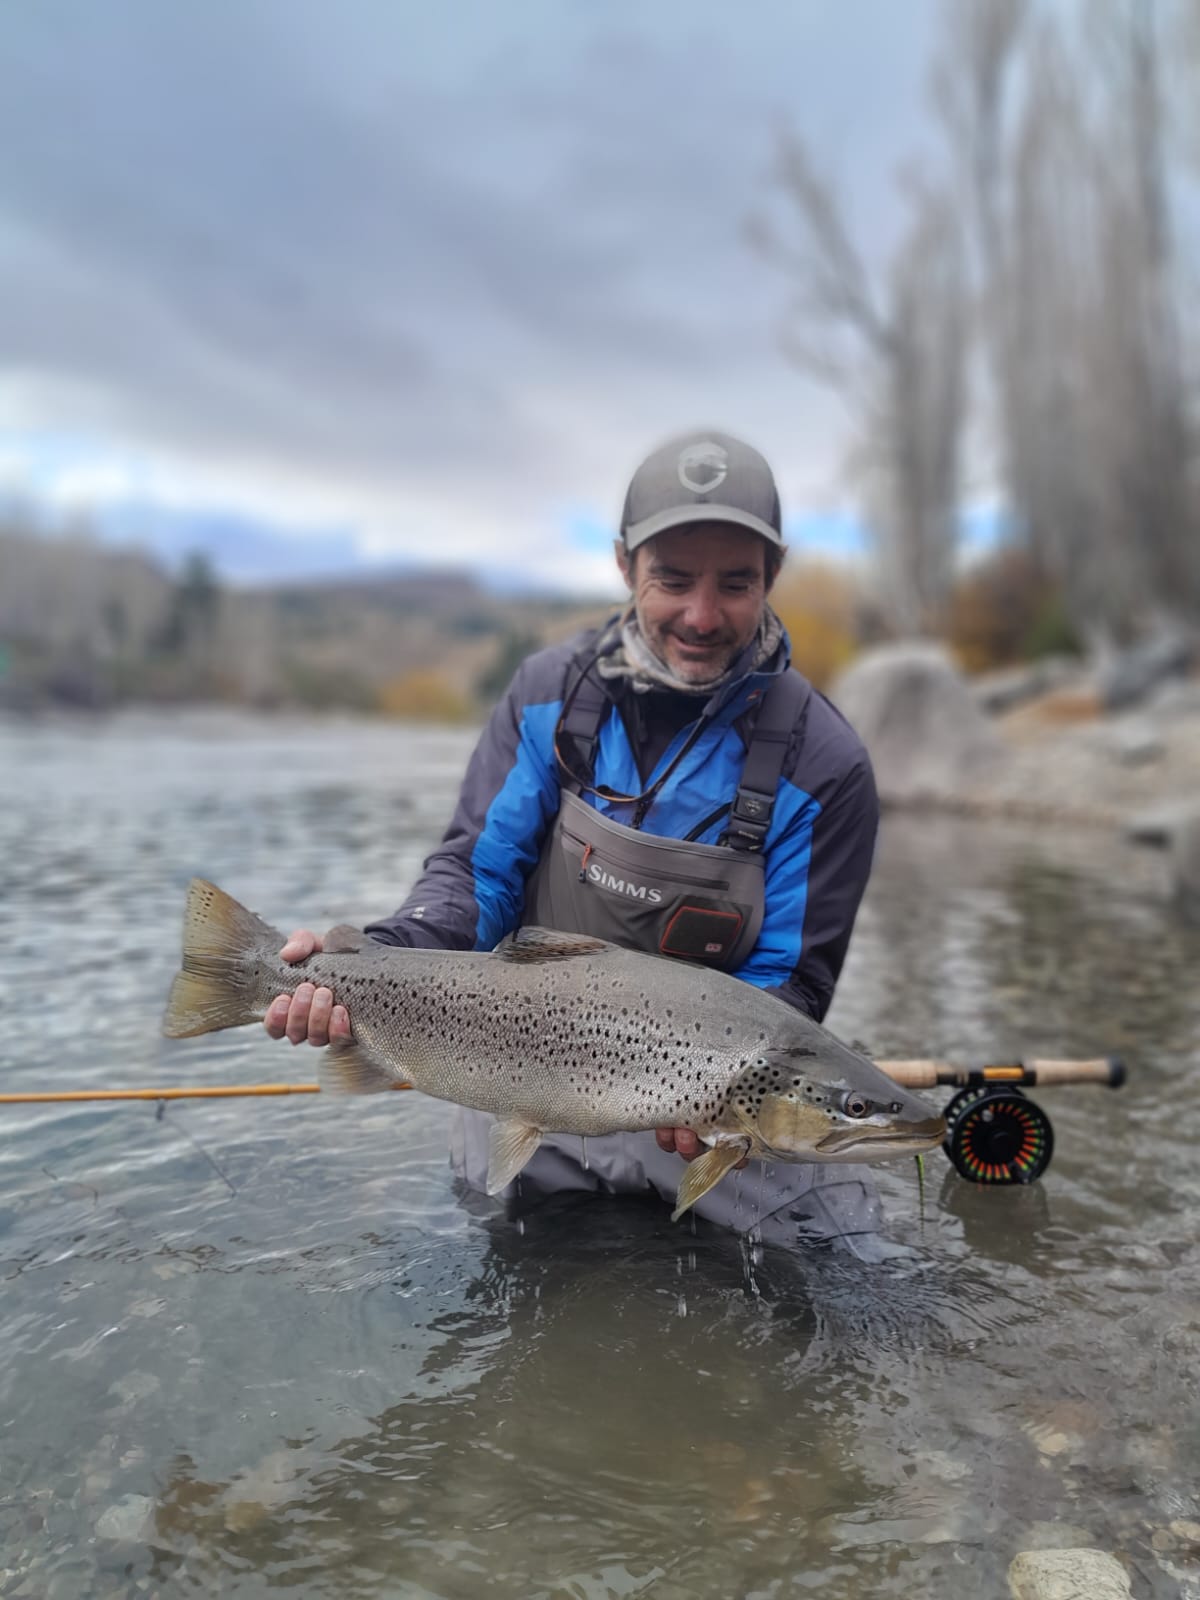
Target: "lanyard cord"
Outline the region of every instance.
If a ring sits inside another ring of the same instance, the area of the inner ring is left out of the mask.
[[[553,743],[554,755],[560,767],[582,791],[616,803],[632,804],[636,807],[632,826],[640,828],[650,808],[666,783],[682,761],[693,748],[709,724],[710,718],[706,709],[692,726],[684,742],[666,769],[655,782],[639,794],[624,794],[606,785],[596,785],[584,779],[573,769],[560,748],[560,738],[566,719],[585,680],[604,652],[598,649],[581,671],[565,698],[555,729]]]

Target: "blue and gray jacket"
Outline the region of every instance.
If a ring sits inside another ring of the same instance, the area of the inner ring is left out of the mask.
[[[400,910],[365,930],[377,940],[395,945],[489,950],[522,922],[526,886],[557,816],[563,789],[554,744],[568,678],[594,651],[600,630],[537,653],[524,662],[490,719],[472,756],[447,833]],[[734,976],[774,992],[819,1021],[828,1009],[871,867],[878,822],[878,806],[870,760],[858,737],[829,701],[814,690],[806,698],[788,746],[764,849],[765,912],[759,938]],[[639,825],[648,834],[717,844],[725,824],[720,812],[737,791],[755,707],[776,675],[789,670],[787,637],[769,663],[726,684],[708,706],[705,731],[671,774]],[[671,765],[701,709],[696,698],[664,692],[638,693],[624,677],[608,681],[613,706],[600,727],[593,768],[594,785],[632,796],[643,790]],[[586,801],[618,824],[633,824],[632,805],[589,793]]]

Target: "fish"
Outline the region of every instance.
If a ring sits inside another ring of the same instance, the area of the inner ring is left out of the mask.
[[[387,947],[344,924],[325,934],[322,952],[294,965],[279,958],[284,935],[206,879],[192,879],[186,899],[181,968],[173,981],[163,1022],[166,1037],[184,1038],[261,1021],[274,998],[306,982],[329,987],[349,1012],[353,1038],[334,1038],[322,1053],[320,1086],[344,1093],[371,1093],[405,1083],[431,1096],[493,1114],[486,1189],[496,1195],[521,1172],[546,1134],[601,1135],[670,1126],[692,1128],[706,1147],[682,1175],[672,1219],[677,1219],[745,1158],[784,1162],[871,1162],[930,1150],[946,1137],[944,1117],[818,1023],[774,995],[722,972],[574,933],[525,926],[489,952]]]

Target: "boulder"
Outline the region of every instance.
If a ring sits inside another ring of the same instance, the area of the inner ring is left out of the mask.
[[[1008,1578],[1012,1600],[1130,1600],[1131,1584],[1127,1572],[1112,1555],[1094,1549],[1077,1548],[1062,1550],[1037,1550],[1020,1552],[1009,1565]]]
[[[864,740],[871,756],[882,802],[900,804],[926,799],[951,797],[998,766],[1004,758],[1003,744],[944,648],[933,643],[911,642],[878,647],[858,657],[831,687],[830,698]]]

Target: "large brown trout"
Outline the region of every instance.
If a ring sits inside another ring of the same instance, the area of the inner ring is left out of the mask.
[[[322,1057],[322,1085],[345,1092],[374,1092],[404,1080],[431,1096],[495,1114],[487,1186],[494,1195],[522,1171],[545,1133],[596,1135],[669,1126],[691,1128],[709,1148],[684,1171],[677,1197],[676,1218],[745,1157],[788,1162],[871,1161],[928,1150],[946,1134],[941,1116],[815,1022],[778,998],[725,974],[578,935],[528,927],[488,954],[380,946],[349,926],[330,930],[322,952],[297,965],[279,959],[285,936],[210,883],[197,879],[190,884],[184,923],[182,968],[174,980],[164,1021],[166,1036],[185,1037],[261,1021],[274,997],[307,982],[328,986],[349,1012],[354,1038],[333,1041]]]

